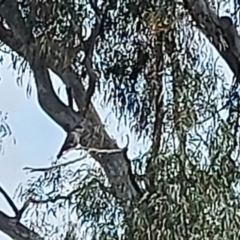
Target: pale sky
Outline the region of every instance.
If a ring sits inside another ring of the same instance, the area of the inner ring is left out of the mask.
[[[17,74],[12,70],[9,58],[0,68],[0,75],[1,79],[0,86],[0,110],[4,113],[8,113],[8,118],[7,123],[10,125],[13,135],[3,140],[4,154],[0,154],[0,184],[8,192],[10,196],[13,196],[18,184],[27,180],[30,176],[23,171],[23,167],[28,166],[36,167],[43,166],[49,166],[51,159],[55,157],[64,139],[65,135],[64,131],[57,125],[42,111],[37,102],[34,81],[32,81],[33,90],[30,98],[27,98],[26,91],[26,87],[29,80],[29,74],[26,74],[24,78],[25,83],[22,88],[16,84]],[[119,132],[109,125],[116,124],[115,118],[109,109],[103,110],[99,105],[98,109],[101,114],[102,119],[107,119],[106,124],[111,135],[115,136],[120,147],[126,146],[126,134],[130,132],[122,125]],[[130,157],[136,157],[140,149],[142,152],[147,150],[147,146],[140,142],[137,143],[131,136],[130,149]],[[11,216],[13,213],[0,193],[0,210]],[[56,92],[61,84],[57,77],[54,77],[54,84]],[[9,237],[0,232],[0,240],[5,240],[10,239]],[[20,207],[19,203],[15,198],[15,203]],[[16,144],[14,144],[14,137],[16,140]],[[64,91],[61,91],[62,95],[64,95]],[[64,96],[61,98],[64,100]]]
[[[0,171],[0,183],[8,193],[12,196],[19,183],[27,179],[28,177],[22,169],[25,166],[30,165],[41,166],[48,165],[50,161],[50,157],[57,151],[64,135],[63,131],[44,114],[37,104],[35,90],[30,98],[27,100],[25,87],[18,87],[16,83],[16,76],[11,69],[10,65],[10,61],[7,61],[1,68],[0,99],[0,110],[4,112],[8,112],[9,118],[7,121],[10,126],[14,136],[5,139],[3,144],[4,148],[4,154],[0,156],[0,162],[1,166]],[[0,194],[0,209],[11,216],[12,216],[13,212],[6,203],[4,198]],[[10,239],[9,237],[5,236],[0,231],[0,240]],[[13,137],[16,139],[16,144],[14,144]]]
[[[29,80],[29,76],[27,73],[24,78],[25,83],[22,88],[16,85],[17,74],[12,70],[10,58],[0,68],[0,75],[1,79],[0,86],[0,111],[7,112],[9,117],[7,121],[11,128],[13,134],[10,138],[5,138],[3,144],[5,153],[0,155],[0,184],[12,197],[19,183],[27,180],[30,176],[25,173],[22,169],[26,166],[34,166],[36,167],[49,165],[52,158],[54,158],[61,145],[65,135],[64,131],[58,126],[42,111],[37,102],[34,81],[32,81],[33,90],[30,98],[27,98],[26,93],[26,85]],[[107,123],[109,132],[117,139],[120,147],[126,146],[126,132],[128,132],[127,128],[122,125],[120,132],[116,132],[116,128],[111,128],[111,125],[115,125],[115,119],[111,113]],[[141,148],[142,153],[147,150],[149,146],[146,145],[131,138],[130,147],[131,150],[130,155],[132,157],[136,156]],[[6,203],[4,198],[0,194],[0,210],[13,217],[13,212]],[[98,110],[101,114],[102,120],[109,116],[110,110],[106,109],[104,110],[99,106]],[[231,80],[232,75],[228,67],[224,67],[226,77]],[[57,89],[61,84],[56,77],[54,79],[55,89]],[[0,232],[0,240],[9,240],[9,237]],[[19,203],[15,198],[15,202],[19,208],[20,207]],[[16,138],[16,144],[14,144],[13,138]],[[123,142],[121,137],[124,137]]]
[[[26,83],[21,87],[17,86],[16,82],[17,76],[10,66],[10,60],[7,60],[1,68],[0,75],[2,79],[0,83],[0,109],[3,113],[8,112],[8,118],[7,122],[10,126],[13,134],[9,138],[5,138],[3,144],[5,153],[0,155],[0,162],[1,166],[0,171],[0,183],[9,194],[13,196],[18,184],[27,180],[30,176],[25,173],[22,169],[26,166],[38,167],[41,166],[48,166],[52,158],[54,158],[61,145],[65,135],[64,131],[59,127],[42,111],[37,102],[34,83],[32,80],[33,90],[30,98],[27,98],[26,93],[26,85],[29,80],[28,73],[24,78]],[[111,113],[107,123],[109,132],[117,138],[120,148],[126,145],[126,134],[127,128],[122,125],[120,132],[116,132],[116,128],[110,127],[116,124],[114,116]],[[137,156],[139,150],[146,151],[148,146],[131,138],[130,149],[131,149],[130,156],[132,157]],[[0,194],[0,209],[12,217],[13,212],[9,207],[4,198]],[[98,106],[98,110],[101,114],[102,119],[106,119],[106,116],[109,116],[110,110],[108,109],[103,110],[102,108]],[[54,83],[56,92],[61,83],[58,78],[54,77]],[[0,240],[5,240],[10,239],[9,237],[0,232]],[[20,207],[19,203],[15,198],[15,202],[19,208]],[[229,70],[227,76],[231,76],[230,71]],[[14,144],[14,139],[16,139],[16,144]]]

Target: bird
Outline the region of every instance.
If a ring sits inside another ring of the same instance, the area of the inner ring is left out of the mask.
[[[84,132],[84,128],[80,126],[76,126],[73,130],[69,131],[63,144],[57,156],[57,159],[60,159],[63,154],[77,147],[80,143],[80,137],[83,133]]]

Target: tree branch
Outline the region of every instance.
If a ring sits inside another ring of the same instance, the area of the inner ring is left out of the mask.
[[[26,49],[21,48],[17,42],[17,40],[13,41],[9,39],[2,39],[9,46],[21,56],[25,58],[29,62],[33,72],[37,88],[38,101],[41,107],[49,117],[66,131],[67,131],[67,124],[72,129],[77,126],[79,122],[83,122],[83,127],[86,131],[85,135],[81,137],[81,145],[89,148],[106,149],[119,149],[114,140],[109,137],[96,111],[91,103],[90,103],[87,115],[83,117],[83,111],[85,106],[85,91],[83,85],[78,76],[70,66],[62,70],[59,66],[63,66],[64,64],[55,65],[53,61],[54,57],[50,57],[42,59],[39,55],[38,39],[35,43],[30,43]],[[101,153],[91,152],[91,156],[100,163],[104,169],[112,187],[113,194],[118,198],[123,199],[132,199],[138,195],[138,187],[134,180],[129,160],[125,154],[120,151],[117,153]],[[74,93],[76,102],[80,111],[76,112],[74,111],[59,100],[53,89],[49,73],[46,67],[50,68],[54,72],[61,78],[66,85],[71,87]],[[7,14],[5,17],[10,17]],[[9,6],[8,3],[5,7]]]
[[[16,222],[19,222],[22,216],[22,215],[29,205],[29,201],[26,201],[23,205],[21,209],[18,209],[10,197],[2,187],[0,185],[0,193],[2,193],[2,194],[14,212],[15,214],[16,215],[12,218],[16,220]]]
[[[93,158],[101,164],[105,171],[108,178],[114,189],[113,193],[116,197],[128,199],[134,198],[138,193],[138,189],[136,189],[137,184],[133,181],[131,169],[129,160],[124,155],[115,143],[115,141],[111,139],[105,130],[97,113],[92,104],[90,104],[88,114],[85,121],[82,110],[76,113],[70,108],[69,108],[59,101],[52,89],[50,77],[46,69],[38,65],[38,67],[33,67],[34,76],[37,84],[39,104],[43,109],[53,120],[59,124],[66,130],[67,123],[72,130],[81,122],[82,126],[85,130],[85,133],[80,138],[81,145],[88,148],[99,149],[119,149],[119,152],[110,154],[106,152],[100,154],[93,151],[90,153]],[[70,86],[74,92],[76,102],[79,108],[84,107],[83,97],[83,86],[78,77],[69,67],[62,72],[53,66],[53,70],[61,77],[64,82],[66,81],[68,86]]]
[[[28,228],[19,222],[18,222],[14,219],[8,216],[4,213],[1,210],[0,213],[0,230],[4,233],[6,234],[13,239],[20,240],[44,240],[39,235]]]
[[[14,203],[10,197],[2,187],[0,185],[0,193],[2,193],[2,194],[6,200],[7,202],[10,206],[15,214],[15,216],[17,216],[19,211]]]
[[[212,43],[219,52],[222,57],[223,57],[238,80],[239,83],[240,81],[239,59],[240,55],[240,38],[237,33],[236,28],[235,31],[228,32],[227,33],[228,29],[224,28],[224,23],[222,19],[218,17],[216,13],[213,11],[205,0],[184,0],[184,6],[189,12],[195,22],[197,26],[208,38],[212,39]],[[225,46],[227,42],[227,47]]]
[[[18,8],[18,1],[14,0],[4,0],[0,5],[0,14],[5,20],[6,18],[7,23],[10,27],[13,32],[15,39],[17,38],[20,43],[25,44],[29,40],[30,36],[30,30],[26,28],[22,17]]]
[[[0,191],[12,209],[14,211],[15,215],[14,217],[10,217],[8,216],[4,213],[0,211],[0,231],[4,232],[6,234],[14,239],[19,240],[32,240],[43,239],[37,234],[32,231],[20,223],[20,220],[23,213],[28,206],[30,201],[26,201],[22,208],[19,211],[16,206],[10,197],[2,187],[0,185]]]
[[[75,126],[78,121],[79,117],[77,113],[71,108],[67,106],[62,102],[60,100],[54,91],[49,73],[47,69],[43,67],[42,67],[39,62],[36,67],[36,65],[32,66],[32,68],[37,88],[37,90],[38,100],[40,105],[47,115],[59,125],[66,131],[68,131],[68,126],[67,128],[68,123],[71,127]]]
[[[58,168],[67,166],[75,163],[85,159],[86,157],[86,155],[85,155],[82,157],[78,158],[71,161],[69,161],[59,164],[49,167],[41,168],[35,168],[27,167],[23,168],[23,170],[27,170],[31,172],[48,172]]]
[[[89,76],[89,85],[86,94],[85,99],[86,103],[84,115],[85,115],[88,109],[90,102],[95,90],[98,78],[95,72],[92,68],[92,62],[94,47],[96,43],[96,41],[99,36],[104,19],[104,17],[107,11],[107,7],[103,5],[103,11],[100,10],[97,5],[94,1],[90,0],[90,4],[93,9],[94,9],[96,16],[96,24],[93,30],[92,31],[91,35],[84,45],[85,53],[84,65],[86,66],[87,72]]]

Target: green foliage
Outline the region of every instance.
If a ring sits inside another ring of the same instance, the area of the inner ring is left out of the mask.
[[[120,0],[116,2],[109,2],[109,11],[104,20],[105,22],[95,45],[93,64],[101,79],[98,84],[98,90],[104,97],[106,105],[110,103],[119,120],[124,117],[134,135],[151,138],[153,145],[146,158],[140,160],[147,165],[142,182],[145,194],[135,202],[122,202],[111,195],[109,184],[98,166],[76,164],[72,166],[57,166],[29,180],[28,184],[20,192],[22,199],[27,199],[34,192],[40,204],[31,209],[31,222],[37,225],[37,218],[41,217],[42,221],[41,230],[48,235],[53,234],[57,239],[59,232],[49,227],[53,225],[51,221],[62,213],[64,225],[73,221],[74,216],[81,227],[86,227],[93,239],[238,239],[240,234],[238,230],[239,220],[239,199],[235,187],[239,180],[238,160],[239,152],[239,93],[238,84],[230,83],[232,87],[228,88],[223,83],[220,87],[219,79],[224,82],[224,78],[213,53],[210,44],[193,26],[188,16],[181,6],[168,2],[159,5],[142,1]],[[34,1],[34,8],[29,8],[31,1],[21,1],[22,9],[27,9],[23,18],[27,19],[32,17],[33,9],[40,15],[32,21],[33,25],[31,31],[43,26],[44,30],[34,33],[35,39],[43,39],[42,54],[47,56],[53,43],[63,47],[74,45],[74,36],[79,29],[84,30],[88,24],[92,27],[96,20],[93,10],[86,1],[76,4],[71,1]],[[80,233],[79,226],[69,228],[65,239],[76,239],[75,233]],[[78,56],[72,59],[76,68],[85,73]],[[56,62],[67,52],[56,53]],[[81,81],[87,82],[87,78],[83,73]],[[71,212],[70,220],[66,217]],[[80,38],[85,37],[83,32]]]

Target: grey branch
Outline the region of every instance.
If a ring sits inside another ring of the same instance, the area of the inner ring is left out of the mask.
[[[27,228],[27,227],[20,223],[20,219],[23,213],[28,206],[29,205],[29,201],[26,202],[20,210],[19,211],[10,197],[2,187],[0,185],[0,191],[12,209],[14,211],[15,215],[14,217],[10,217],[1,211],[0,212],[0,231],[4,232],[6,234],[14,239],[19,240],[44,240],[38,234]]]
[[[25,226],[19,222],[18,222],[14,219],[11,218],[1,211],[0,212],[0,231],[1,231],[6,234],[13,239],[20,240],[44,240],[44,238],[42,238],[36,233]]]
[[[225,17],[219,18],[214,10],[210,8],[208,2],[204,0],[184,0],[184,6],[189,12],[193,19],[196,23],[197,27],[208,37],[212,39],[212,43],[216,48],[220,54],[225,60],[235,75],[240,83],[239,59],[240,55],[240,39],[234,26],[229,18]],[[221,38],[228,43],[229,47],[222,49]],[[230,24],[231,27],[229,28],[226,27]]]
[[[16,220],[15,221],[19,222],[22,216],[22,215],[28,206],[29,205],[29,201],[27,201],[24,203],[22,208],[20,209],[18,209],[10,197],[4,189],[0,186],[0,193],[2,193],[2,194],[14,212],[15,214],[16,215],[12,218]]]
[[[13,37],[4,36],[4,30],[0,28],[0,39],[14,51],[30,63],[31,68],[34,74],[36,84],[38,101],[43,111],[56,123],[66,131],[68,132],[67,125],[68,123],[73,130],[84,118],[83,113],[86,101],[85,99],[86,93],[83,85],[75,71],[70,67],[63,69],[54,63],[54,57],[42,58],[39,54],[38,47],[38,41],[26,42],[18,38],[20,33],[28,32],[28,29],[16,29],[16,35],[14,31],[15,29],[13,26],[12,31]],[[95,152],[90,152],[92,157],[101,164],[112,186],[114,196],[123,199],[132,199],[136,197],[138,192],[131,180],[129,171],[131,170],[129,163],[121,152],[112,154],[104,153],[100,156]],[[89,142],[88,147],[90,148],[103,149],[116,149],[118,148],[114,140],[110,138],[104,127],[98,133],[94,131],[94,126],[102,126],[102,124],[99,116],[92,104],[90,103],[88,111],[86,115],[86,121],[83,126],[87,133],[81,140],[84,143]],[[77,112],[67,106],[62,102],[54,91],[48,69],[50,69],[59,76],[65,85],[72,88],[79,111]],[[7,22],[11,22],[15,19],[13,15],[17,13],[18,9],[12,9],[14,5],[10,6],[8,3],[4,5],[0,5],[0,15],[3,13]],[[26,24],[19,28],[23,28],[29,25]],[[85,136],[92,136],[91,140]],[[121,178],[121,184],[119,181]]]
[[[69,161],[59,164],[49,167],[38,168],[26,167],[22,169],[28,171],[33,172],[47,172],[63,167],[68,166],[77,162],[84,160],[86,158],[87,154],[85,154],[85,155],[79,158]]]
[[[18,210],[16,206],[10,197],[4,189],[0,186],[0,193],[2,193],[2,194],[6,200],[7,202],[10,206],[15,214],[15,216],[17,216],[19,211]]]

